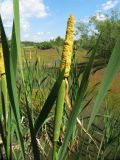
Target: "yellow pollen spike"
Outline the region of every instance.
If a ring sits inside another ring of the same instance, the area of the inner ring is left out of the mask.
[[[61,65],[61,69],[65,69],[64,77],[67,78],[69,75],[71,64],[71,56],[73,48],[73,40],[74,26],[74,17],[75,16],[71,15],[68,20],[67,27],[66,35],[63,49],[62,58]]]
[[[5,72],[4,61],[3,57],[2,46],[0,44],[0,75],[4,74]]]

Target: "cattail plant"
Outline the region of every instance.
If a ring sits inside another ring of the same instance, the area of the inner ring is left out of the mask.
[[[57,146],[56,147],[57,143],[60,133],[60,129],[62,120],[63,109],[65,97],[66,91],[66,81],[69,75],[71,63],[71,57],[73,46],[73,40],[74,24],[74,17],[72,14],[69,18],[68,22],[67,27],[66,35],[64,44],[62,57],[61,64],[61,70],[65,69],[64,75],[64,79],[63,77],[62,83],[59,90],[58,95],[56,106],[55,113],[55,121],[54,119],[55,123],[54,128],[53,145],[53,160],[55,160],[57,157],[57,150],[56,152]]]
[[[22,159],[20,160],[29,159],[42,159],[50,159],[48,147],[46,145],[48,141],[51,145],[48,135],[47,125],[53,117],[53,115],[49,116],[50,112],[56,101],[54,124],[53,140],[53,149],[52,160],[59,160],[70,159],[69,157],[68,146],[70,150],[75,146],[75,158],[71,159],[82,159],[82,154],[87,154],[86,159],[110,159],[111,156],[108,151],[113,151],[116,155],[111,159],[116,159],[118,151],[120,151],[119,134],[120,136],[119,125],[119,119],[114,119],[108,115],[102,115],[105,119],[105,129],[99,131],[99,126],[93,125],[93,120],[100,117],[96,115],[104,99],[106,93],[115,75],[120,67],[120,39],[118,39],[112,54],[106,70],[105,75],[93,107],[93,111],[88,120],[88,129],[84,128],[84,119],[86,123],[86,118],[82,117],[79,119],[80,114],[86,107],[86,99],[87,101],[87,107],[94,98],[92,94],[94,89],[88,93],[87,89],[95,55],[96,55],[100,37],[98,39],[95,46],[92,51],[88,62],[86,62],[85,68],[80,78],[79,79],[80,71],[75,80],[79,82],[77,85],[71,82],[71,85],[76,87],[76,91],[75,96],[71,96],[71,104],[68,93],[69,87],[68,79],[71,66],[71,58],[73,46],[74,18],[73,14],[69,17],[67,28],[60,67],[60,74],[52,88],[53,81],[54,83],[52,75],[56,78],[51,68],[51,76],[47,75],[50,70],[40,64],[40,59],[39,52],[36,51],[37,59],[34,63],[28,63],[31,58],[35,58],[31,55],[32,49],[28,57],[28,61],[25,59],[24,71],[22,68],[21,45],[20,41],[19,8],[19,0],[13,0],[14,18],[13,30],[10,49],[4,29],[1,17],[0,18],[0,29],[2,40],[2,45],[0,45],[0,78],[2,101],[0,116],[0,143],[2,140],[2,145],[0,144],[0,159]],[[70,112],[70,116],[66,118],[65,134],[63,142],[58,153],[57,143],[60,136],[60,131],[63,113],[64,103]],[[31,95],[35,92],[34,100],[39,100],[38,105],[40,112],[33,110],[35,105]],[[75,132],[76,121],[82,129],[81,131]],[[96,145],[96,142],[93,138],[96,134],[100,135]],[[73,134],[76,143],[70,140]],[[94,146],[90,144],[93,141],[96,146],[99,150],[97,150]],[[88,100],[88,96],[92,96],[93,97],[89,102]],[[71,81],[78,70],[76,68],[76,72],[71,77]],[[47,98],[46,100],[46,92],[50,92]],[[47,74],[43,74],[47,69]],[[111,147],[111,142],[113,145],[113,150]],[[94,154],[92,158],[90,153]],[[50,85],[45,88],[46,84]],[[19,65],[17,68],[17,61]],[[79,151],[77,154],[78,148],[79,146]],[[48,153],[46,155],[46,148]],[[84,135],[87,134],[88,138]],[[17,79],[17,85],[15,84]],[[8,105],[10,109],[8,111]],[[103,156],[101,158],[101,152]],[[33,154],[31,151],[32,148]],[[38,113],[38,117],[36,117]]]

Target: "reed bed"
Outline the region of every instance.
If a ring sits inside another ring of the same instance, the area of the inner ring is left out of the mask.
[[[120,64],[120,37],[117,41],[105,71],[104,77],[101,83],[97,94],[93,94],[98,84],[97,84],[88,89],[89,80],[93,69],[93,64],[100,38],[102,33],[100,34],[94,47],[89,54],[91,55],[83,70],[78,70],[78,66],[76,62],[76,56],[79,52],[75,46],[73,38],[74,26],[74,15],[69,16],[67,27],[65,40],[62,55],[60,62],[60,67],[56,66],[52,69],[42,64],[37,55],[32,61],[32,56],[30,52],[29,60],[24,53],[24,59],[21,55],[19,9],[19,0],[14,0],[13,3],[14,15],[11,42],[10,48],[9,48],[7,39],[1,17],[0,18],[1,47],[0,54],[0,159],[13,159],[17,160],[32,159],[38,160],[39,159],[49,159],[56,160],[73,159],[77,160],[84,159],[98,159],[102,160],[111,159],[119,159],[120,151],[120,132],[119,123],[120,125],[119,115],[114,115],[113,109],[109,108],[107,101],[105,96],[116,74],[119,70]]]

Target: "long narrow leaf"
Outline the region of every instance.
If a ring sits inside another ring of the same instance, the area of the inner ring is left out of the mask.
[[[17,50],[16,37],[15,30],[14,21],[13,23],[12,34],[11,47],[11,54],[10,54],[12,59],[13,67],[15,75],[16,78],[16,76],[17,62],[17,56],[18,58],[17,52],[18,54]]]
[[[6,77],[7,82],[8,92],[11,104],[15,119],[16,123],[16,126],[17,130],[16,130],[18,134],[18,138],[20,143],[22,154],[23,152],[23,158],[25,154],[24,151],[24,146],[22,136],[20,122],[20,116],[19,105],[16,86],[15,84],[16,84],[15,74],[14,73],[13,66],[11,58],[7,40],[3,25],[1,18],[0,16],[0,27],[2,43],[3,53],[5,68],[6,75],[7,79]]]
[[[14,27],[16,42],[17,51],[18,57],[18,61],[20,69],[21,76],[23,81],[24,81],[24,79],[22,67],[22,63],[21,50],[20,34],[20,22],[19,7],[19,0],[13,0],[13,4],[14,18]]]

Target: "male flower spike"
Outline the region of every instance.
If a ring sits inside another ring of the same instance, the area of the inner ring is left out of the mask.
[[[0,75],[4,74],[5,72],[4,61],[3,57],[2,46],[0,44]]]
[[[65,69],[64,77],[67,78],[69,75],[71,64],[71,56],[73,48],[73,40],[74,26],[74,17],[75,16],[71,15],[68,20],[66,34],[64,45],[63,50],[61,65],[61,69]]]

